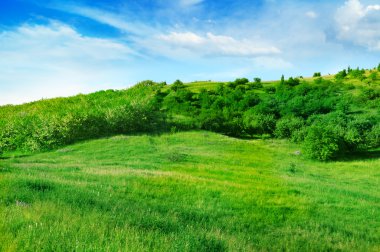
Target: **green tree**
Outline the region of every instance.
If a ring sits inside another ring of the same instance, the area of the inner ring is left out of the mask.
[[[250,81],[246,78],[238,78],[233,82],[237,85],[235,86],[240,85],[244,85],[248,83]]]
[[[276,120],[274,115],[272,114],[268,114],[256,113],[253,109],[246,111],[243,116],[243,120],[244,130],[245,130],[247,134],[251,135],[251,136],[255,134],[259,135],[266,134],[272,134],[275,129],[276,124]]]
[[[304,118],[292,116],[286,116],[288,117],[284,117],[277,121],[276,125],[276,129],[274,133],[276,137],[281,138],[291,138],[294,133],[298,130],[304,127],[305,123],[303,119]]]
[[[344,79],[347,75],[346,69],[343,69],[343,70],[339,72],[335,75],[335,79],[340,80]]]
[[[303,151],[308,158],[316,159],[321,161],[325,161],[333,159],[337,157],[341,153],[342,149],[341,138],[338,131],[339,131],[335,126],[327,125],[329,126],[319,125],[313,125],[308,128],[305,139],[303,145]]]
[[[171,89],[171,90],[175,91],[175,92],[181,89],[185,88],[185,86],[182,81],[178,80],[177,80],[172,84]]]

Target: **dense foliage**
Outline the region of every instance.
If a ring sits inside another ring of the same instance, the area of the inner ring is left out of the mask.
[[[178,80],[172,86],[146,81],[138,84],[130,89],[118,91],[109,90],[87,95],[40,101],[19,106],[5,106],[0,108],[0,150],[10,151],[19,149],[31,151],[49,149],[81,140],[123,133],[153,132],[168,130],[204,129],[236,137],[269,137],[286,138],[292,141],[302,143],[305,155],[318,160],[328,160],[351,153],[380,147],[380,100],[379,69],[365,70],[347,68],[332,77],[324,78],[318,73],[314,74],[314,78],[306,80],[301,77],[285,80],[283,76],[278,83],[262,83],[260,78],[256,78],[251,82],[245,78],[237,79],[233,82],[219,84],[215,88],[195,90]]]
[[[5,106],[1,108],[0,127],[0,150],[10,151],[14,150],[33,151],[45,150],[72,143],[76,141],[124,133],[150,132],[160,130],[164,120],[163,114],[159,112],[158,104],[154,98],[154,92],[161,86],[150,82],[143,82],[128,90],[117,91],[111,90],[98,92],[88,95],[80,95],[69,98],[60,98],[35,102],[19,106]]]

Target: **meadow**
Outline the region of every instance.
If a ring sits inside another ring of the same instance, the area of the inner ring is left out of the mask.
[[[298,77],[265,82],[258,78],[251,80],[241,78],[228,82],[203,81],[184,83],[178,80],[172,84],[143,81],[128,89],[100,91],[92,94],[43,100],[20,105],[0,106],[0,251],[380,251],[380,67],[371,69],[344,69],[335,75],[323,76],[318,73],[309,78]]]
[[[20,156],[16,154],[7,156],[0,162],[0,251],[214,251],[378,251],[380,247],[380,161],[378,152],[368,152],[366,156],[331,162],[312,161],[298,154],[299,146],[284,140],[241,140],[206,131],[192,131],[169,134],[153,135],[117,136],[82,142],[51,151]]]

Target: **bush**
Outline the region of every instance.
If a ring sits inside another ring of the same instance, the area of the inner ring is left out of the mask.
[[[336,80],[340,80],[344,79],[347,75],[347,73],[346,69],[345,69],[341,71],[336,74],[335,77]]]
[[[237,85],[244,85],[248,83],[250,81],[246,78],[238,78],[233,82]]]
[[[319,85],[320,84],[324,83],[323,82],[323,78],[322,77],[318,77],[314,79],[314,83]]]
[[[256,113],[253,109],[246,111],[243,117],[243,123],[245,132],[251,136],[255,134],[259,135],[266,134],[272,134],[275,129],[276,124],[276,120],[274,115],[272,114],[266,114]]]
[[[256,77],[255,79],[254,77],[254,83],[261,83],[261,78]]]
[[[376,136],[377,135],[372,135],[374,142],[366,138],[371,131],[374,127],[376,122],[376,118],[366,117],[361,117],[357,117],[350,121],[347,125],[344,136],[345,145],[348,151],[354,151],[367,149],[369,144],[368,140],[371,142],[376,144]],[[375,133],[376,134],[376,131],[372,131]]]
[[[365,138],[367,145],[367,147],[371,149],[374,148],[379,148],[380,146],[380,124],[376,124],[371,130],[372,131],[366,132]]]
[[[253,82],[255,83],[250,83],[249,85],[249,89],[258,89],[263,88],[263,85],[260,83]]]
[[[203,110],[200,114],[198,118],[199,120],[200,128],[203,129],[218,132],[222,132],[223,130],[223,124],[224,120],[223,116],[220,112],[208,110]]]
[[[300,80],[298,78],[294,78],[290,77],[288,80],[287,82],[286,80],[286,84],[292,87],[296,86],[300,84]]]
[[[321,161],[325,161],[333,159],[337,157],[341,154],[342,150],[342,143],[340,133],[340,129],[333,126],[313,125],[307,129],[306,137],[305,137],[303,145],[303,151],[308,158],[316,159]]]
[[[171,89],[171,90],[175,91],[175,92],[181,89],[185,88],[185,86],[182,81],[178,80],[177,80],[172,84]]]
[[[278,138],[291,138],[294,132],[301,129],[304,125],[304,120],[300,117],[290,116],[286,116],[288,117],[284,117],[277,121],[276,125],[276,129],[274,133],[274,135]]]

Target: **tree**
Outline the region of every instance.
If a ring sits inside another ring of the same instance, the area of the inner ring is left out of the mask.
[[[313,77],[321,77],[321,73],[319,72],[315,72],[313,75]]]
[[[380,62],[377,68],[378,71],[380,71]]]
[[[295,132],[303,127],[305,123],[303,119],[304,118],[292,116],[286,116],[288,117],[284,117],[277,121],[276,125],[275,136],[279,138],[291,138],[294,132]]]
[[[290,86],[296,86],[300,84],[300,80],[298,78],[294,78],[290,77],[286,83]]]
[[[244,85],[248,83],[250,81],[246,78],[238,78],[234,81],[237,87],[237,85]]]
[[[254,83],[249,84],[249,88],[252,89],[258,89],[263,87],[262,82],[261,84],[261,79],[259,78],[254,78]]]
[[[254,77],[254,83],[259,84],[261,84],[261,78],[256,77],[255,79]]]
[[[276,124],[276,120],[274,115],[272,114],[268,114],[256,113],[253,109],[246,111],[243,116],[243,120],[244,130],[251,136],[255,134],[259,135],[266,134],[272,134],[275,128]]]
[[[339,72],[335,75],[335,79],[340,80],[344,79],[347,75],[346,69],[343,69],[343,70]]]
[[[285,79],[283,74],[281,77],[281,81],[280,83],[282,86],[285,82]]]
[[[303,146],[303,150],[306,155],[307,156],[313,159],[316,159],[321,161],[325,161],[333,159],[337,157],[341,152],[341,144],[340,137],[338,132],[335,128],[330,125],[326,127],[322,125],[311,125],[307,130],[307,131]]]
[[[182,81],[178,80],[176,80],[171,87],[171,90],[176,91],[178,91],[180,89],[185,88],[185,86]]]

